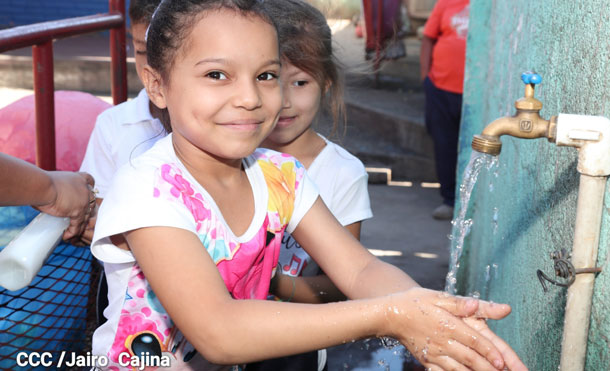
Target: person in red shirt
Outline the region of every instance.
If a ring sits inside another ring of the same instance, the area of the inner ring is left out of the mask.
[[[423,81],[426,99],[425,108],[425,120],[427,129],[434,142],[437,174],[441,185],[440,192],[444,202],[432,212],[432,216],[437,219],[452,219],[455,199],[455,186],[458,142],[461,113],[467,32],[469,20],[469,0],[438,0],[425,26],[421,45],[420,58],[421,77]]]

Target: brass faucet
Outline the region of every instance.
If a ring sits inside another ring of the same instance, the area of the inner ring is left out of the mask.
[[[553,116],[550,120],[546,120],[540,117],[539,113],[542,108],[542,103],[534,97],[534,86],[542,81],[540,75],[526,72],[522,74],[521,78],[525,84],[525,96],[515,101],[516,113],[513,117],[508,116],[500,118],[487,125],[480,135],[474,135],[472,143],[472,148],[476,151],[496,156],[500,153],[502,144],[500,140],[500,136],[505,135],[528,139],[547,137],[550,141],[554,141],[556,134],[556,128],[557,116]]]

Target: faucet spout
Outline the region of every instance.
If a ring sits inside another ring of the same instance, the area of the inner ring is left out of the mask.
[[[500,140],[501,135],[508,135],[519,138],[528,139],[532,139],[545,137],[551,140],[554,138],[555,126],[555,116],[550,120],[545,120],[539,116],[538,110],[526,110],[518,109],[516,115],[504,117],[495,120],[484,128],[480,135],[475,135],[472,142],[472,148],[476,151],[493,155],[499,155],[502,144]]]
[[[472,142],[472,148],[476,151],[493,155],[499,155],[502,144],[500,140],[500,136],[505,135],[527,139],[531,139],[545,137],[552,141],[555,137],[556,127],[556,117],[546,120],[540,117],[539,113],[542,108],[542,103],[534,97],[534,86],[542,80],[538,74],[530,74],[526,73],[522,75],[522,79],[526,85],[524,97],[520,98],[515,102],[516,114],[512,116],[503,117],[495,120],[484,128],[480,135],[475,135]]]

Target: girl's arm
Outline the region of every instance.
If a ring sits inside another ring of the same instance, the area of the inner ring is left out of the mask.
[[[348,306],[344,303],[317,305],[283,303],[265,300],[234,300],[228,292],[217,268],[197,237],[193,233],[171,227],[153,227],[135,230],[125,234],[129,245],[153,290],[172,320],[196,349],[209,361],[221,364],[235,364],[271,358],[320,349],[346,341],[377,334],[377,329],[383,326],[385,319],[382,313],[385,306],[380,302],[354,302]]]
[[[129,245],[152,288],[173,321],[198,351],[211,362],[226,364],[249,362],[319,349],[366,337],[387,335],[399,339],[413,351],[426,364],[449,368],[457,361],[475,369],[494,370],[490,363],[495,361],[498,368],[503,367],[502,356],[492,343],[452,314],[472,317],[479,308],[479,316],[502,319],[510,310],[509,306],[481,302],[480,309],[478,300],[458,298],[419,288],[402,273],[391,271],[386,276],[405,283],[391,285],[401,289],[412,287],[410,290],[377,298],[318,305],[284,303],[261,300],[235,300],[231,298],[214,263],[196,235],[184,230],[168,227],[150,227],[127,232],[126,237]],[[344,259],[356,261],[359,272],[368,271],[367,266],[372,265],[366,252],[357,251],[358,242],[342,227],[335,230],[325,227],[330,241],[344,243],[351,247],[339,249],[350,253]],[[305,229],[312,225],[312,218],[325,217],[321,222],[336,221],[319,199],[294,232],[308,241],[313,240]],[[375,291],[370,287],[361,292],[352,284],[360,274],[343,276],[344,267],[341,263],[339,269],[330,270],[339,287],[345,287],[352,295],[363,297]],[[330,267],[326,258],[321,258],[325,268]]]
[[[316,304],[334,302],[346,300],[347,297],[336,287],[327,275],[323,273],[316,276],[307,276],[295,277],[283,274],[279,270],[272,280],[272,284],[270,290],[271,293],[281,299],[294,302]],[[361,226],[362,222],[360,221],[344,226],[356,239],[360,240]]]
[[[302,303],[317,304],[334,302],[346,300],[346,296],[334,285],[328,276],[324,274],[320,274],[316,276],[303,276],[295,277],[277,272],[272,279],[272,284],[269,292],[282,300],[291,302]]]
[[[419,286],[407,275],[399,269],[374,257],[356,240],[342,228],[338,228],[338,223],[332,216],[324,204],[318,199],[303,219],[292,235],[329,276],[341,291],[351,298],[368,298],[400,292],[404,290],[410,291]],[[526,368],[511,348],[491,331],[484,322],[472,317],[466,323],[478,333],[471,335],[478,339],[484,338],[492,341],[494,345],[500,349],[509,367],[513,370]],[[501,319],[510,313],[510,307],[505,305],[504,309],[494,307],[492,311],[496,316],[506,309],[503,315],[494,317],[494,319]],[[434,323],[428,323],[431,332],[426,336],[432,338],[438,334],[434,328]],[[419,358],[414,350],[413,343],[405,343],[400,337],[396,337]],[[458,312],[449,310],[453,315],[461,316]],[[441,296],[450,297],[447,293],[437,293]],[[448,309],[442,304],[436,303],[435,305]],[[440,348],[441,354],[447,351]]]
[[[41,211],[55,216],[70,217],[70,225],[64,234],[64,238],[69,238],[82,232],[91,211],[89,201],[95,198],[91,190],[94,184],[93,178],[88,173],[78,173],[59,171],[45,171],[25,161],[0,153],[0,202],[0,206],[29,205],[36,207]]]
[[[79,246],[84,246],[91,245],[95,229],[95,225],[97,218],[97,214],[90,216],[88,221],[82,234],[76,236],[68,242],[74,245]],[[103,200],[102,198],[96,198],[96,205],[98,210]]]
[[[362,246],[358,240],[334,218],[322,201],[318,199],[298,225],[292,235],[337,286],[339,290],[352,299],[376,297],[410,289],[420,286],[401,270],[376,258]]]

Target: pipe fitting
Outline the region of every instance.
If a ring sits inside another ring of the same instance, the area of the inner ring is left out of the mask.
[[[556,137],[555,141],[558,146],[569,146],[579,148],[579,156],[577,168],[579,173],[591,176],[610,176],[610,119],[600,116],[594,116],[567,114],[560,114],[557,119],[556,130]]]

